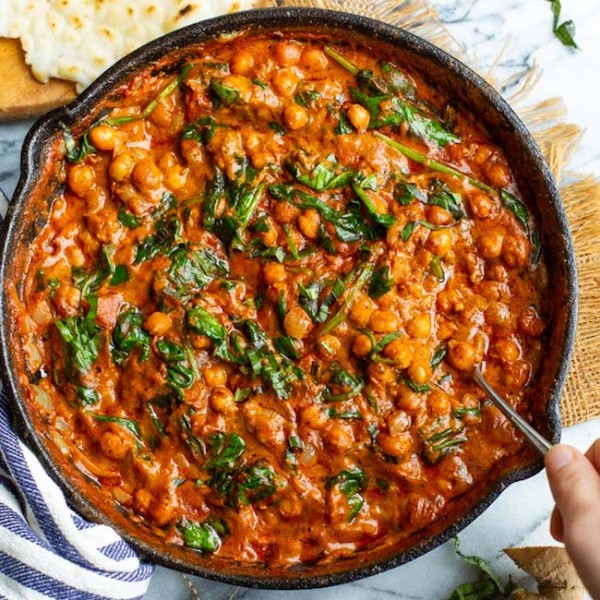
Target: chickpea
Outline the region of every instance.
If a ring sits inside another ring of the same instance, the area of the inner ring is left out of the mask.
[[[489,178],[491,183],[494,187],[501,188],[507,187],[510,182],[510,176],[508,168],[501,164],[497,163],[491,165],[486,169],[488,178]]]
[[[216,365],[213,366],[210,366],[203,369],[202,374],[204,380],[206,384],[210,387],[219,387],[227,385],[227,371],[223,367]]]
[[[278,237],[277,232],[271,224],[267,231],[261,233],[261,235],[263,242],[266,246],[270,247],[274,246],[277,242]]]
[[[193,348],[201,350],[205,350],[212,347],[212,340],[207,336],[193,333],[189,335],[190,341]]]
[[[299,79],[291,69],[283,69],[275,72],[271,80],[271,84],[275,92],[280,96],[291,96],[298,85]]]
[[[109,430],[103,432],[100,438],[100,447],[105,455],[111,458],[119,460],[124,458],[131,448],[131,441]]]
[[[267,285],[273,285],[277,283],[285,282],[286,278],[286,270],[284,265],[280,263],[276,262],[269,262],[264,264],[263,269],[263,279]]]
[[[518,361],[506,367],[505,366],[504,377],[504,382],[510,391],[515,393],[521,390],[528,382],[530,375],[530,368],[529,364],[523,361]]]
[[[381,385],[386,385],[396,381],[396,370],[394,367],[378,362],[371,362],[367,369],[368,375],[371,380],[372,381]]]
[[[73,286],[65,283],[63,283],[57,287],[52,298],[52,303],[60,315],[64,317],[73,317],[78,313],[81,301],[81,292]]]
[[[530,244],[526,238],[521,236],[511,236],[506,236],[502,249],[502,258],[505,264],[510,267],[522,267],[527,266],[529,262]]]
[[[332,447],[336,451],[340,453],[345,452],[352,446],[354,439],[352,435],[344,428],[340,425],[334,425],[328,432],[326,440]]]
[[[436,300],[437,307],[443,314],[450,314],[463,311],[465,307],[463,297],[460,291],[456,289],[450,289],[446,288],[439,293]]]
[[[376,310],[371,316],[369,323],[370,328],[376,333],[389,333],[398,331],[400,327],[400,322],[398,316],[392,310]]]
[[[495,213],[496,205],[488,195],[482,192],[475,192],[469,199],[469,201],[471,212],[474,216],[480,219],[485,219],[491,216]]]
[[[430,233],[426,243],[426,248],[435,254],[441,257],[445,256],[452,248],[454,241],[452,230],[447,229],[440,230],[435,230]]]
[[[478,147],[473,156],[473,160],[475,164],[481,166],[488,162],[493,154],[493,150],[490,146],[485,144],[478,145]]]
[[[113,128],[106,125],[98,125],[90,130],[89,139],[93,146],[99,150],[104,151],[108,151],[113,150],[117,141],[117,133]]]
[[[318,346],[320,354],[325,358],[334,358],[340,349],[341,345],[340,340],[336,336],[330,335],[324,335],[319,339]]]
[[[393,359],[398,367],[401,369],[407,368],[410,364],[414,355],[414,348],[412,343],[406,339],[397,339],[384,346],[383,353],[385,357]]]
[[[414,316],[407,326],[407,332],[412,338],[424,339],[430,336],[432,327],[431,320],[431,315],[428,313],[421,313]]]
[[[409,378],[415,383],[420,385],[425,383],[430,380],[432,376],[431,361],[431,351],[425,346],[418,345],[415,349],[414,355],[408,368],[407,371]]]
[[[281,500],[278,504],[277,507],[280,513],[283,518],[289,519],[300,516],[302,513],[303,508],[303,504],[298,495],[294,494],[292,495],[288,495]]]
[[[352,350],[354,354],[360,358],[366,357],[371,351],[373,347],[372,343],[369,337],[363,333],[359,333],[354,337],[352,345]]]
[[[402,433],[408,430],[411,423],[411,419],[408,415],[404,410],[395,410],[388,415],[386,419],[388,426],[389,433],[392,435],[397,435]]]
[[[300,45],[294,42],[280,41],[275,45],[274,52],[274,56],[279,66],[284,67],[292,66],[298,62],[300,58],[302,49]]]
[[[499,340],[495,346],[495,353],[501,362],[506,365],[516,362],[520,356],[520,350],[518,346],[513,342],[509,340]]]
[[[112,161],[109,167],[109,176],[116,182],[121,182],[126,180],[130,175],[134,165],[134,161],[132,155],[126,151],[117,155]]]
[[[137,511],[141,513],[146,513],[149,509],[154,499],[152,493],[146,488],[139,488],[134,495],[134,504]]]
[[[91,166],[84,164],[79,164],[71,167],[68,174],[68,183],[71,190],[79,197],[84,197],[93,188],[95,180],[95,176],[93,168]]]
[[[347,116],[350,122],[356,130],[360,133],[364,133],[367,129],[370,123],[370,114],[367,109],[359,104],[352,104],[347,111]]]
[[[454,218],[451,213],[447,210],[439,206],[435,205],[428,205],[426,208],[426,215],[427,221],[437,226],[448,225],[454,221]]]
[[[159,102],[151,113],[149,117],[152,123],[161,128],[167,128],[170,126],[173,115],[173,111],[174,105],[172,105],[168,98],[160,101]]]
[[[545,327],[543,322],[537,313],[534,307],[531,306],[523,309],[518,318],[518,324],[520,331],[529,336],[535,338],[540,337],[544,331]]]
[[[170,167],[165,174],[165,183],[166,187],[173,191],[177,191],[182,189],[186,185],[187,181],[187,177],[189,170],[185,168],[180,165],[175,165]]]
[[[289,224],[295,221],[300,213],[300,209],[286,202],[282,201],[276,204],[274,210],[274,217],[277,222],[283,224]]]
[[[230,414],[236,410],[237,406],[234,399],[234,393],[226,387],[215,387],[211,393],[210,400],[211,407],[217,412],[225,414]]]
[[[300,58],[300,62],[302,66],[312,71],[319,71],[325,69],[329,63],[328,59],[324,53],[318,48],[308,46],[304,50]]]
[[[414,392],[407,387],[402,387],[397,402],[398,406],[406,412],[414,415],[416,413],[420,410],[424,402],[424,395],[419,393]]]
[[[154,162],[153,159],[148,157],[149,158],[144,158],[137,162],[133,168],[132,175],[132,179],[136,187],[142,192],[146,191],[155,190],[159,188],[162,182],[163,175]]]
[[[368,324],[372,314],[376,307],[376,305],[367,294],[362,294],[355,299],[349,310],[349,317],[354,323],[360,327],[364,327]]]
[[[320,217],[318,212],[313,209],[307,209],[298,219],[298,226],[303,235],[309,239],[313,240],[317,238],[318,236],[320,224]]]
[[[472,371],[475,365],[475,350],[471,343],[452,340],[448,344],[448,359],[451,366],[460,371]]]
[[[385,454],[397,458],[401,458],[407,456],[411,453],[413,445],[413,441],[410,433],[405,433],[398,435],[380,434],[377,439],[377,442]]]
[[[433,417],[440,417],[448,415],[451,409],[451,404],[449,396],[442,389],[434,389],[427,398],[427,403],[430,415]]]
[[[505,233],[504,228],[496,227],[489,230],[480,237],[478,241],[478,246],[481,256],[486,259],[491,259],[501,257]]]
[[[244,75],[252,69],[254,65],[254,58],[251,52],[245,50],[241,50],[234,53],[230,61],[230,71],[235,75]]]
[[[172,325],[171,317],[167,314],[157,311],[148,316],[145,321],[144,326],[147,331],[153,335],[163,335],[171,329]]]
[[[328,421],[328,417],[321,404],[316,403],[308,406],[301,411],[301,418],[302,422],[312,429],[317,430],[322,429]]]
[[[284,327],[288,335],[302,340],[309,332],[313,325],[312,321],[306,312],[299,306],[293,306],[285,316],[284,321]]]
[[[438,323],[436,333],[439,340],[442,341],[446,340],[450,338],[456,333],[457,329],[457,325],[453,322],[445,318],[441,317],[438,319]]]
[[[302,129],[308,123],[309,117],[308,112],[302,106],[295,104],[291,104],[284,110],[284,121],[288,129],[295,131]]]
[[[508,305],[502,302],[491,302],[486,310],[484,314],[486,323],[493,326],[498,332],[504,332],[506,333],[514,330],[514,323],[515,319],[513,314],[512,314]]]

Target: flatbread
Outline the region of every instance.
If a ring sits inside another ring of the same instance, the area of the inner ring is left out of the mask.
[[[0,0],[0,37],[20,38],[29,64],[36,79],[45,83],[52,77],[74,81],[79,92],[86,87],[114,62],[145,43],[173,30],[198,21],[234,11],[252,8],[256,0],[37,0]]]

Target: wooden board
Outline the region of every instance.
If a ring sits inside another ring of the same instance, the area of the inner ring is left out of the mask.
[[[5,121],[36,117],[52,109],[65,104],[76,97],[75,85],[71,82],[53,79],[46,84],[42,84],[33,78],[29,66],[25,63],[23,51],[19,40],[0,38],[0,121]]]

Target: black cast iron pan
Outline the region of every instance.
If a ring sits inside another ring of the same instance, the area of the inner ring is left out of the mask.
[[[242,586],[282,589],[305,589],[344,583],[388,570],[426,553],[458,533],[490,505],[509,484],[530,477],[542,468],[541,460],[524,445],[522,451],[491,472],[485,482],[455,501],[451,514],[393,547],[373,548],[337,562],[305,565],[286,570],[258,564],[247,565],[229,562],[216,556],[207,557],[185,548],[168,545],[140,524],[135,525],[108,500],[94,504],[86,493],[90,484],[72,465],[57,459],[58,452],[49,439],[36,431],[21,392],[22,358],[11,322],[11,299],[19,294],[20,274],[24,272],[24,249],[42,221],[59,185],[52,153],[61,134],[60,121],[76,131],[85,129],[98,116],[104,102],[115,96],[122,81],[171,55],[180,60],[188,47],[226,33],[252,31],[308,33],[313,32],[364,40],[368,44],[391,49],[460,101],[480,120],[506,153],[522,193],[539,224],[544,255],[549,269],[550,325],[545,355],[530,398],[533,425],[553,443],[560,438],[559,396],[566,377],[574,341],[577,309],[577,279],[573,247],[559,193],[541,154],[528,131],[500,95],[470,69],[435,46],[403,30],[367,18],[326,10],[293,8],[258,10],[233,14],[195,24],[151,42],[114,65],[72,103],[41,118],[30,131],[23,146],[21,178],[1,230],[0,362],[3,380],[11,400],[18,429],[49,472],[65,492],[73,507],[87,518],[113,526],[146,560],[204,577]]]

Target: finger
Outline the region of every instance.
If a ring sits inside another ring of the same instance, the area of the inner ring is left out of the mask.
[[[597,548],[597,541],[600,534],[600,474],[588,459],[574,448],[558,444],[546,454],[545,460],[548,478],[563,524],[563,538],[567,551],[583,581],[593,597],[600,598],[600,581],[598,577],[600,570],[600,555]]]
[[[558,509],[554,506],[551,517],[550,522],[550,532],[552,536],[556,541],[563,542],[564,528],[562,517]]]
[[[566,526],[572,521],[579,519],[591,512],[595,513],[597,508],[600,504],[600,476],[590,461],[574,448],[564,445],[557,445],[548,452],[545,459],[548,477],[553,494]]]
[[[592,463],[595,467],[597,471],[600,471],[600,437],[592,445],[585,454],[585,455]]]

